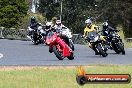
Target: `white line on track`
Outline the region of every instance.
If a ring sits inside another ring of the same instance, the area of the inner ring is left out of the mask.
[[[3,56],[4,55],[0,53],[0,60]]]

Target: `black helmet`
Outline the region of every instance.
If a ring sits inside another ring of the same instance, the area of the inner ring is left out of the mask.
[[[31,22],[36,22],[36,19],[33,15],[31,18]]]
[[[103,25],[103,29],[109,28],[108,27],[108,22],[104,22]]]
[[[108,22],[104,22],[103,25],[104,26],[108,26]]]

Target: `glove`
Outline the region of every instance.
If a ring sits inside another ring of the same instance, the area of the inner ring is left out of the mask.
[[[85,35],[81,35],[81,38],[85,38]]]
[[[84,39],[87,40],[87,36],[85,36]]]

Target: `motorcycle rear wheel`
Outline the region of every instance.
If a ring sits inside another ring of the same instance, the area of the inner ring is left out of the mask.
[[[53,51],[56,56],[59,60],[63,60],[64,59],[63,54],[62,52],[58,51],[57,47],[54,45],[53,47]]]

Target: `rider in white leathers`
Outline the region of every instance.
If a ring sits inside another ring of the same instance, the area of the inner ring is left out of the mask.
[[[57,20],[56,22],[56,26],[55,24],[54,28],[60,31],[62,35],[64,35],[68,37],[68,38],[72,38],[72,35],[70,29],[63,25],[60,20]]]
[[[62,39],[64,39],[69,46],[70,46],[72,47],[70,48],[74,48],[73,43],[71,37],[72,39],[72,35],[70,29],[63,25],[60,20],[57,20],[56,23],[57,24],[53,27],[57,30],[55,31],[59,31],[60,34]],[[73,45],[71,45],[71,44],[72,44]],[[73,50],[74,50],[75,49],[73,49]]]

